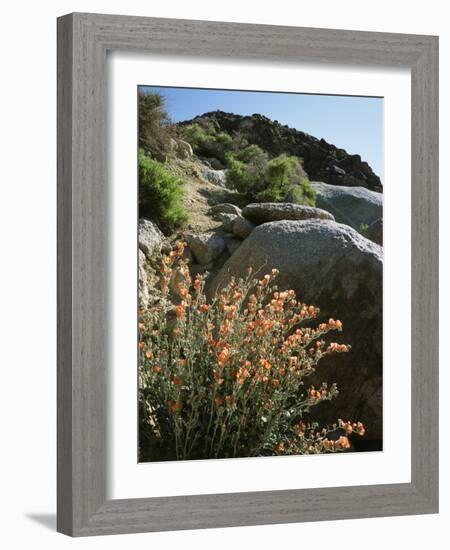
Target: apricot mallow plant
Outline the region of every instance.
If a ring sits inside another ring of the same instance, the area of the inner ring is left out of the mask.
[[[187,263],[183,258],[184,243],[179,242],[169,254],[160,259],[158,288],[150,305],[139,310],[139,422],[140,460],[173,460],[325,453],[336,452],[350,448],[349,433],[364,435],[363,423],[339,420],[333,426],[319,427],[318,423],[304,420],[305,414],[322,402],[333,399],[338,393],[336,385],[307,386],[304,381],[315,371],[319,360],[328,355],[348,352],[350,346],[334,342],[326,344],[323,338],[329,331],[342,331],[342,322],[332,319],[315,327],[301,328],[307,320],[309,325],[318,316],[319,308],[299,302],[293,290],[279,290],[274,283],[278,274],[276,268],[258,280],[250,271],[245,279],[231,279],[227,286],[217,292],[213,300],[208,301],[205,294],[205,275],[198,275],[191,279]]]

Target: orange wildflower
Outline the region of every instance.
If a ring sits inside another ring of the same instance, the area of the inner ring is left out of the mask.
[[[149,350],[149,352],[148,350],[145,354],[147,359],[152,359],[153,357],[153,352]]]
[[[152,367],[153,372],[157,373],[161,372],[161,367],[157,365],[156,365]]]
[[[175,307],[175,313],[177,318],[181,318],[185,316],[185,308],[181,305],[179,305]]]
[[[349,422],[343,422],[341,419],[339,422],[339,427],[343,430],[344,430],[347,435],[352,433],[353,431],[353,427],[351,423]]]
[[[270,370],[272,367],[272,366],[267,360],[262,358],[259,362],[261,366],[265,368],[266,370]]]
[[[358,422],[354,424],[353,423],[353,428],[356,433],[361,436],[363,436],[365,433],[365,428],[363,424],[364,423]]]
[[[342,449],[346,449],[350,448],[350,443],[347,437],[346,436],[342,436],[335,442],[335,446],[338,448]]]
[[[224,348],[222,352],[218,354],[218,358],[217,356],[218,361],[220,364],[224,364],[227,361],[229,352],[227,348]]]
[[[142,349],[140,350],[144,349],[145,345],[145,343],[141,341],[140,343],[139,341],[139,349]]]
[[[180,283],[177,286],[179,294],[182,297],[188,297],[189,295],[188,289],[185,287]]]
[[[335,352],[342,353],[348,352],[349,348],[347,345],[343,344],[339,344],[335,342],[331,342],[333,343],[330,343],[327,349],[327,351],[331,352]]]
[[[313,388],[308,391],[311,400],[317,400],[321,399],[322,395],[321,393]]]
[[[277,443],[274,449],[277,454],[281,454],[285,451],[285,447],[283,443]]]
[[[249,371],[244,367],[242,367],[237,370],[235,374],[236,380],[240,385],[244,385],[245,381],[250,375]]]
[[[183,404],[180,402],[174,402],[173,400],[169,400],[168,403],[169,408],[172,412],[176,412],[180,411],[183,407]]]
[[[293,428],[295,432],[299,435],[303,435],[306,427],[304,423],[300,421],[296,424],[295,424]]]

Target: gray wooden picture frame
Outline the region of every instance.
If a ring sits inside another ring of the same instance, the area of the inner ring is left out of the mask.
[[[58,18],[58,426],[58,478],[57,531],[75,536],[203,528],[434,513],[438,511],[438,37],[366,32],[74,13]],[[107,255],[108,251],[108,194],[106,148],[106,53],[111,50],[131,50],[153,54],[226,57],[289,62],[309,62],[410,68],[412,76],[412,238],[412,257],[412,450],[412,478],[410,483],[378,485],[118,500],[107,500],[106,443],[106,382],[108,359]]]

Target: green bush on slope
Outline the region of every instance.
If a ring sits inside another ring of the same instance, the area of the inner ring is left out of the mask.
[[[190,143],[195,153],[207,157],[216,158],[224,163],[226,153],[233,147],[233,140],[231,136],[225,132],[217,132],[213,126],[204,127],[197,123],[193,123],[182,127],[180,131],[182,139]]]
[[[316,194],[310,184],[298,158],[291,156],[281,155],[269,161],[266,153],[256,145],[250,145],[236,154],[231,152],[226,155],[227,169],[226,175],[228,184],[242,194],[245,200],[252,202],[291,202],[315,206]]]
[[[181,179],[177,177],[167,170],[163,164],[147,156],[141,148],[139,151],[139,216],[149,218],[156,222],[163,230],[169,231],[183,224],[187,219],[187,213],[183,207],[181,202],[183,195],[183,183]]]

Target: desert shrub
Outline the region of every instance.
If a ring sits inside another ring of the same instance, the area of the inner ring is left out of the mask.
[[[294,290],[280,291],[272,284],[278,272],[274,269],[258,281],[250,272],[246,279],[233,280],[208,303],[204,291],[205,279],[198,274],[193,282],[183,255],[183,243],[178,243],[173,251],[162,259],[159,270],[160,280],[153,304],[140,310],[139,339],[140,366],[139,373],[140,445],[141,460],[193,459],[335,452],[351,447],[347,435],[352,432],[364,435],[364,425],[340,420],[335,425],[321,428],[314,422],[304,422],[304,415],[321,402],[331,400],[339,392],[334,384],[308,388],[304,380],[314,372],[320,359],[330,354],[348,352],[349,345],[334,343],[326,344],[323,338],[329,331],[342,329],[342,322],[332,319],[313,328],[311,324],[320,311],[316,308],[297,301]],[[308,322],[309,328],[299,327],[304,322]]]
[[[315,191],[310,185],[302,166],[298,158],[294,156],[281,155],[269,161],[267,167],[267,186],[259,195],[258,199],[263,201],[282,202],[280,201],[292,202],[314,206],[316,197]]]
[[[236,158],[241,161],[247,163],[261,161],[261,159],[267,160],[267,155],[259,146],[255,144],[251,144],[242,149],[236,154]]]
[[[368,224],[362,223],[361,222],[359,229],[359,233],[363,236],[367,238],[368,236],[368,228],[369,228]]]
[[[139,151],[139,213],[140,217],[147,217],[153,220],[164,230],[169,231],[179,226],[187,220],[187,214],[182,206],[181,202],[183,195],[183,184],[182,180],[171,173],[167,169],[163,164],[147,156],[141,148]]]
[[[248,201],[256,200],[256,195],[265,189],[266,185],[266,176],[268,161],[268,156],[258,145],[251,145],[246,147],[237,153],[230,151],[225,154],[225,163],[227,168],[226,175],[227,182],[229,186],[235,189]]]
[[[233,140],[231,136],[225,132],[217,132],[215,128],[211,125],[205,127],[197,123],[193,123],[181,127],[180,132],[183,139],[190,143],[195,153],[207,157],[216,158],[222,162],[225,160],[225,153],[231,149],[233,145]]]
[[[248,196],[250,190],[256,186],[256,180],[262,180],[264,172],[256,173],[250,170],[250,166],[244,162],[239,160],[233,155],[226,155],[226,164],[227,168],[226,173],[226,180],[228,185],[246,197]]]
[[[293,201],[299,204],[303,204],[311,206],[316,206],[316,201],[317,195],[315,189],[311,185],[308,178],[303,178],[299,184],[298,188],[294,189],[294,194],[295,200]]]
[[[228,133],[224,132],[217,133],[216,139],[217,149],[218,153],[223,160],[226,152],[232,149],[233,145],[233,139]]]
[[[242,194],[247,202],[290,202],[314,206],[316,201],[316,193],[310,184],[298,158],[282,155],[270,160],[262,149],[256,145],[250,145],[238,153],[227,153],[226,158],[227,170],[226,175],[228,184]]]
[[[207,132],[207,130],[197,123],[193,123],[181,127],[180,131],[182,138],[190,144],[195,152],[197,153],[207,145],[208,143],[213,141],[214,139],[213,135]]]
[[[171,151],[171,141],[175,133],[170,123],[169,116],[165,109],[163,96],[156,93],[146,93],[140,90],[138,98],[139,138],[139,147],[155,158],[162,161],[166,158],[167,153]]]

